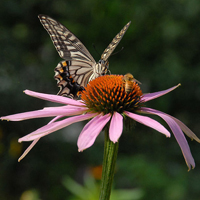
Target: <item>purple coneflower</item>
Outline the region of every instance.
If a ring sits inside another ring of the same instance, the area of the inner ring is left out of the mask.
[[[84,127],[78,138],[78,150],[82,151],[92,146],[99,134],[106,124],[110,121],[109,132],[109,138],[114,143],[118,142],[123,130],[123,118],[125,121],[127,117],[131,118],[137,122],[141,123],[154,129],[168,137],[170,137],[170,133],[163,125],[151,118],[139,114],[150,114],[157,115],[167,122],[180,147],[189,170],[195,167],[195,163],[188,144],[183,132],[192,139],[200,142],[199,138],[185,125],[177,119],[160,111],[150,108],[142,107],[143,103],[152,100],[168,93],[177,88],[180,84],[166,90],[147,94],[143,94],[138,84],[134,81],[132,91],[128,93],[125,90],[123,86],[123,76],[115,75],[106,75],[95,79],[89,83],[81,95],[81,100],[75,100],[60,96],[40,93],[27,90],[24,90],[25,94],[42,99],[62,104],[66,104],[65,106],[55,107],[48,107],[40,110],[22,113],[1,117],[2,120],[19,121],[34,118],[57,116],[48,123],[48,124],[25,136],[19,139],[18,142],[29,141],[33,141],[31,144],[19,159],[19,161],[27,154],[38,141],[40,138],[76,122],[91,119]]]

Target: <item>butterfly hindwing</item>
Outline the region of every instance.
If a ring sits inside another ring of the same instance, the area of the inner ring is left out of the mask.
[[[54,77],[57,81],[58,86],[60,87],[60,92],[59,90],[58,95],[66,96],[70,97],[74,99],[77,99],[78,97],[77,93],[84,90],[84,87],[80,85],[82,85],[82,83],[86,82],[86,78],[85,74],[81,74],[78,70],[81,68],[79,67],[77,62],[80,62],[78,61],[63,61],[59,63],[55,69],[55,75]],[[76,62],[73,67],[72,65],[73,62]],[[74,69],[70,71],[70,69],[72,66]],[[79,74],[79,76],[76,75],[77,71]],[[88,73],[92,73],[90,72],[88,71]]]

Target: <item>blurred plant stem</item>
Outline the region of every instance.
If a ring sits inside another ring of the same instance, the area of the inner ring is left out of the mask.
[[[117,156],[118,150],[118,146],[119,146],[118,142],[114,143],[109,139],[109,126],[107,125],[105,129],[105,134],[104,149],[103,166],[101,184],[100,196],[99,200],[109,200],[110,198],[111,191],[113,179],[114,177],[115,167]]]

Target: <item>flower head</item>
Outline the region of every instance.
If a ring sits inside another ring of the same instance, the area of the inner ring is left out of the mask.
[[[136,82],[133,82],[133,88],[131,92],[127,93],[124,88],[122,80],[123,76],[110,75],[108,76],[104,76],[100,77],[94,81],[92,81],[87,85],[86,90],[82,92],[82,97],[81,97],[83,101],[92,112],[99,112],[105,114],[117,112],[121,114],[122,113],[126,110],[127,111],[133,111],[139,106],[139,102],[142,95],[142,92],[140,88]]]
[[[19,139],[19,142],[26,141],[33,141],[29,147],[19,159],[20,160],[30,151],[40,138],[76,122],[91,119],[84,127],[79,136],[78,141],[78,149],[81,151],[92,146],[99,134],[106,124],[110,121],[109,133],[109,137],[112,142],[118,142],[123,130],[123,118],[127,116],[138,122],[150,127],[158,131],[168,137],[170,137],[170,132],[165,127],[155,120],[139,114],[152,114],[157,115],[167,122],[181,149],[189,169],[194,168],[195,164],[194,160],[191,154],[189,146],[183,132],[191,138],[197,140],[195,141],[200,142],[199,138],[186,126],[179,120],[169,115],[157,110],[144,107],[142,105],[146,102],[159,97],[170,92],[178,87],[180,84],[166,90],[158,92],[143,95],[142,91],[136,81],[132,81],[129,86],[129,91],[126,87],[127,82],[124,82],[123,76],[115,75],[105,75],[107,76],[102,76],[90,81],[86,88],[81,94],[81,100],[75,100],[60,96],[39,93],[27,90],[25,90],[25,94],[49,101],[65,104],[65,106],[55,107],[50,107],[40,110],[1,117],[2,120],[7,119],[5,120],[17,121],[34,118],[45,117],[55,117],[48,124],[25,136]]]

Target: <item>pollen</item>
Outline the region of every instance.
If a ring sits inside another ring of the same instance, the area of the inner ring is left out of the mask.
[[[133,82],[131,88],[128,92],[125,90],[125,86],[123,80],[123,76],[121,75],[106,75],[97,78],[89,82],[85,88],[85,90],[81,92],[81,98],[87,106],[92,112],[103,112],[104,114],[116,112],[115,111],[122,113],[124,110],[133,112],[133,111],[139,107],[139,102],[142,95],[142,92],[137,82]]]

